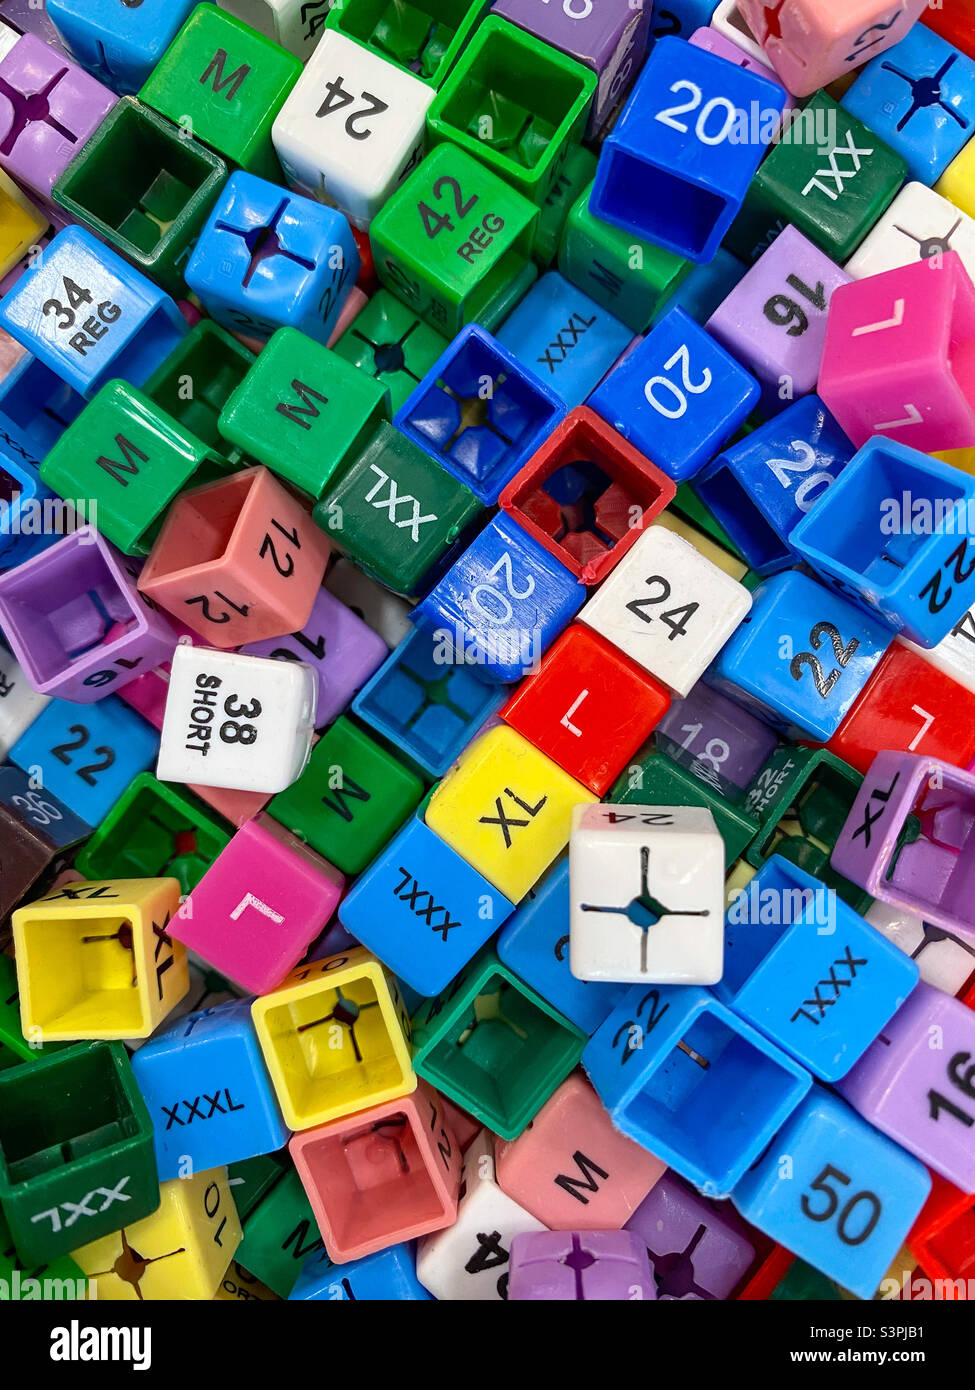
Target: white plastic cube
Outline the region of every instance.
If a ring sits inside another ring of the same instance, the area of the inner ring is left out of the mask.
[[[338,207],[356,227],[364,230],[408,172],[414,168],[424,153],[425,115],[435,93],[432,88],[338,32],[327,31],[273,123],[272,141],[287,179],[297,190]]]
[[[317,673],[304,663],[276,661],[182,644],[176,648],[171,669],[156,775],[161,780],[265,793],[282,792],[298,778],[308,762],[313,741],[317,688]]]
[[[50,697],[37,693],[30,685],[18,662],[8,651],[0,646],[0,761],[5,760],[11,748],[50,702]]]
[[[968,610],[945,637],[934,648],[924,648],[904,638],[895,639],[899,644],[908,648],[930,665],[970,691],[975,692],[975,608]]]
[[[410,617],[411,606],[406,600],[384,588],[345,557],[339,556],[330,570],[324,587],[369,626],[392,649],[414,630]]]
[[[876,900],[864,916],[868,923],[915,961],[925,982],[950,995],[957,995],[975,970],[975,945],[951,934],[892,904]]]
[[[845,265],[846,272],[855,279],[865,278],[952,250],[958,253],[969,275],[975,279],[975,220],[929,187],[918,182],[909,182],[898,194]]]
[[[708,808],[593,804],[574,808],[570,844],[570,970],[576,978],[587,981],[711,985],[722,979],[724,930],[724,843]]]
[[[749,591],[709,561],[689,542],[663,527],[654,525],[645,532],[579,613],[580,618],[678,695],[685,697],[752,607]]]
[[[419,1281],[440,1301],[496,1301],[506,1297],[508,1257],[513,1236],[526,1232],[539,1232],[548,1229],[503,1192],[496,1182],[493,1139],[487,1130],[482,1130],[472,1142],[465,1155],[457,1220],[452,1226],[420,1240],[417,1250],[416,1270]]]
[[[333,0],[216,0],[217,6],[273,40],[304,63],[310,59],[324,32],[325,25]]]

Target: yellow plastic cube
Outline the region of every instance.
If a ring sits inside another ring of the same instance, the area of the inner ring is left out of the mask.
[[[6,276],[42,237],[50,225],[47,218],[8,175],[0,171],[0,278]]]
[[[120,1040],[146,1038],[189,991],[187,949],[164,931],[179,906],[181,885],[173,877],[69,883],[15,912],[12,919],[23,1034],[43,1042],[94,1039]]]
[[[212,1301],[243,1237],[225,1166],[165,1182],[160,1186],[160,1206],[152,1215],[73,1252],[72,1257],[95,1284],[98,1301]]]
[[[970,447],[943,451],[934,451],[932,456],[968,474],[975,474],[975,448]]]
[[[426,824],[514,903],[529,891],[569,841],[571,811],[576,804],[598,802],[598,798],[514,730],[500,724],[472,742],[433,793],[426,811]]]
[[[969,140],[934,185],[935,191],[950,201],[961,210],[970,216],[975,216],[975,141]]]
[[[395,980],[371,952],[361,947],[295,968],[275,991],[256,1000],[251,1008],[255,1028],[286,1124],[294,1131],[307,1129],[412,1093],[418,1082],[412,1066],[410,1018]]]

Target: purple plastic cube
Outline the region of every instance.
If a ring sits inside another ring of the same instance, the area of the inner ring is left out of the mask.
[[[699,780],[729,800],[740,800],[777,746],[777,736],[760,719],[699,681],[683,699],[675,700],[655,730],[655,740],[672,760],[685,767]]]
[[[638,1237],[626,1231],[566,1232],[545,1231],[524,1233],[513,1237],[510,1249],[508,1299],[514,1301],[614,1301],[655,1300],[657,1295],[644,1244]]]
[[[975,1013],[959,1000],[921,982],[857,1064],[836,1087],[865,1119],[967,1194],[975,1189]]]
[[[697,1301],[726,1300],[745,1278],[757,1255],[742,1222],[729,1203],[707,1200],[669,1169],[658,1181],[623,1229],[638,1236],[647,1248],[659,1301]]]
[[[38,0],[3,0],[0,4],[0,20],[24,34],[32,34],[60,54],[67,56],[67,52],[55,27],[47,12],[46,6],[38,6]]]

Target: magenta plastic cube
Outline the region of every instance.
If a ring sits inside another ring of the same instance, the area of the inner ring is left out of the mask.
[[[543,1232],[522,1233],[513,1238],[510,1249],[508,1297],[512,1301],[623,1301],[656,1300],[657,1294],[644,1243],[628,1231]]]

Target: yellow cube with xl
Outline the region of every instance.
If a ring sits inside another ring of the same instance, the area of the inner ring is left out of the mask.
[[[225,1166],[165,1182],[160,1185],[160,1207],[151,1215],[73,1252],[72,1257],[94,1284],[98,1301],[212,1301],[243,1237]]]
[[[48,229],[49,221],[10,177],[0,170],[0,278],[6,276],[40,239]]]
[[[531,889],[568,842],[574,805],[595,802],[599,799],[513,729],[503,725],[495,727],[473,742],[435,790],[426,811],[426,824],[514,903],[519,901]]]
[[[174,877],[69,883],[12,914],[22,1025],[25,1037],[44,1042],[97,1039],[118,1040],[146,1038],[190,990],[186,949],[165,931],[180,902],[180,884]]]
[[[307,1129],[411,1093],[418,1083],[412,1065],[410,1018],[394,978],[370,952],[361,947],[295,968],[276,990],[257,999],[251,1007],[257,1034],[286,1124],[294,1131]]]

